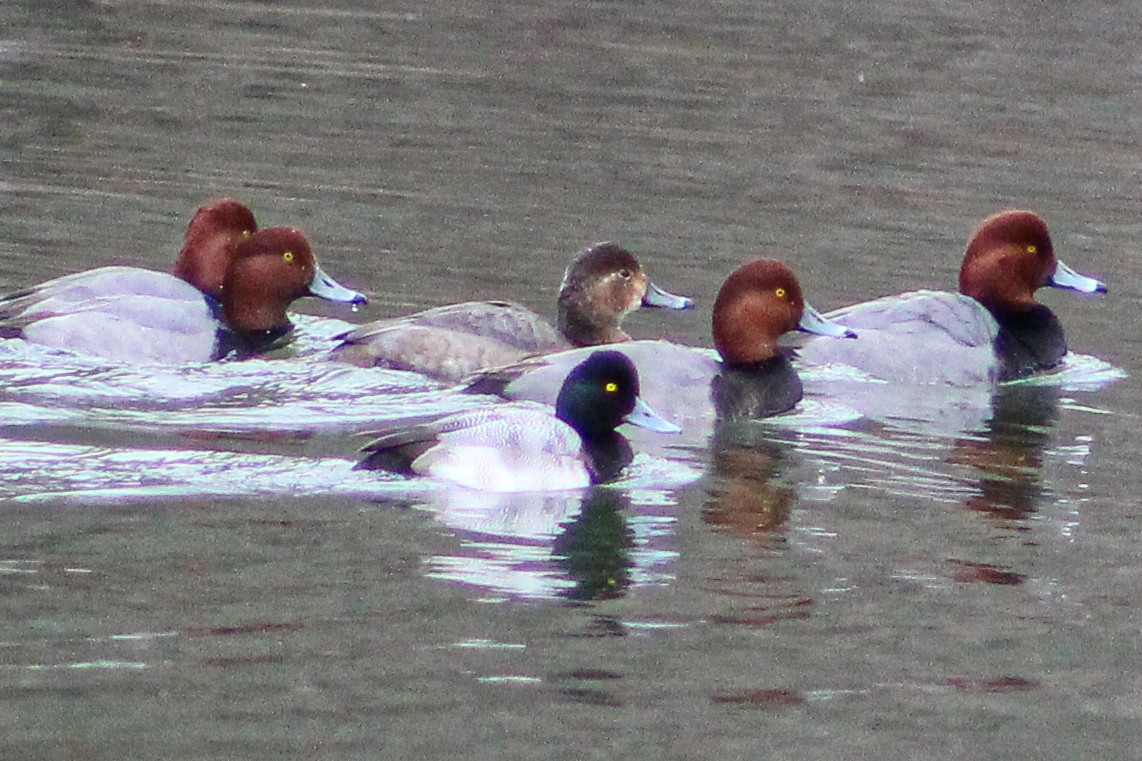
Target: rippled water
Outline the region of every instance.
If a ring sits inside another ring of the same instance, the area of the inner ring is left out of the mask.
[[[1138,743],[1139,610],[1137,388],[1139,122],[1135,6],[912,3],[443,4],[142,2],[11,2],[0,30],[0,204],[0,291],[107,262],[167,268],[194,207],[223,193],[248,201],[262,223],[302,226],[331,275],[372,297],[364,311],[301,302],[295,346],[269,359],[186,367],[118,366],[0,340],[0,692],[0,758],[732,757],[869,758],[1129,757]],[[1047,292],[1074,352],[1060,373],[982,394],[892,390],[834,368],[805,372],[807,398],[796,414],[667,437],[631,432],[638,456],[623,482],[581,493],[512,497],[459,494],[428,482],[351,469],[366,430],[488,403],[408,374],[324,363],[328,338],[351,323],[476,296],[517,299],[549,315],[567,259],[594,240],[617,239],[639,254],[655,282],[699,302],[691,313],[640,312],[629,319],[630,333],[708,347],[711,300],[725,274],[758,251],[787,260],[820,310],[915,287],[952,287],[965,238],[981,216],[1014,204],[1045,215],[1062,259],[1111,285],[1105,298]]]

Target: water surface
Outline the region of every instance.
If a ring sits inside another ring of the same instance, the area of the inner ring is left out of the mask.
[[[302,302],[301,341],[287,356],[211,367],[123,368],[0,342],[0,689],[0,756],[18,758],[582,758],[1127,757],[1138,744],[1139,647],[1137,375],[1139,119],[1135,33],[1142,14],[1133,4],[775,3],[266,3],[12,2],[1,30],[0,291],[107,262],[169,267],[192,211],[207,198],[230,194],[249,203],[262,223],[302,226],[329,273],[372,297],[364,311]],[[611,238],[636,251],[657,283],[698,300],[693,312],[634,314],[629,332],[708,347],[711,302],[724,275],[759,251],[788,261],[819,310],[916,287],[952,287],[967,234],[981,217],[1007,206],[1032,207],[1048,219],[1060,257],[1111,285],[1105,298],[1047,292],[1075,351],[1067,376],[963,398],[903,398],[890,416],[855,419],[815,393],[793,419],[723,428],[674,441],[634,436],[640,457],[623,483],[578,494],[484,499],[352,468],[361,430],[483,403],[408,374],[331,366],[319,361],[328,337],[350,323],[472,297],[514,298],[550,316],[565,262],[587,244]]]

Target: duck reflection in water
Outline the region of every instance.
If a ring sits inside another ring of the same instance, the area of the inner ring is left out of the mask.
[[[760,427],[743,422],[733,423],[722,422],[711,440],[712,461],[710,471],[717,479],[709,488],[710,497],[703,510],[703,521],[735,535],[769,544],[779,540],[781,528],[787,523],[796,499],[796,489],[789,485],[781,483],[780,476],[787,466],[788,453],[779,443],[764,438]]]
[[[427,506],[443,524],[456,531],[462,547],[452,554],[434,556],[427,560],[431,575],[515,597],[534,598],[565,598],[580,601],[620,598],[632,584],[639,553],[638,542],[627,521],[631,501],[624,491],[598,486],[585,492],[552,494],[489,494],[449,491],[439,493]],[[641,575],[650,578],[655,572],[645,568]]]
[[[579,601],[612,599],[621,597],[632,584],[631,570],[635,565],[631,553],[635,546],[635,537],[626,520],[625,512],[629,505],[629,498],[625,493],[607,488],[595,488],[584,496],[582,508],[575,520],[565,525],[553,544],[554,557],[564,576],[571,584],[561,592],[560,596]]]
[[[1023,521],[1037,511],[1043,497],[1042,474],[1044,453],[1051,439],[1051,431],[1058,418],[1058,399],[1060,390],[1055,386],[1014,384],[998,387],[993,402],[993,414],[987,422],[983,439],[963,439],[957,442],[956,450],[947,460],[952,463],[968,465],[979,471],[978,493],[965,501],[968,508],[1005,521]]]

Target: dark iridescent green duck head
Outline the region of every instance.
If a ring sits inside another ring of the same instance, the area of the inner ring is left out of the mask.
[[[677,433],[680,429],[657,415],[639,397],[639,380],[637,371],[629,358],[618,351],[605,350],[596,352],[574,368],[564,381],[556,402],[557,417],[564,421],[585,438],[600,437],[613,431],[616,427],[625,422],[658,432]]]

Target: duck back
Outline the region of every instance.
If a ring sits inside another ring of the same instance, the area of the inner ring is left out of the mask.
[[[998,377],[999,369],[994,342],[998,334],[998,326],[994,318],[979,302],[961,294],[937,291],[919,291],[883,298],[836,310],[826,315],[857,332],[857,340],[840,342],[824,338],[814,338],[798,350],[802,362],[818,365],[836,364],[852,366],[876,378],[893,382],[966,386],[993,381]]]
[[[659,340],[636,340],[610,346],[610,350],[624,354],[634,363],[640,378],[640,397],[655,410],[661,412],[673,421],[708,418],[712,416],[709,388],[711,379],[719,372],[720,364],[710,352]],[[597,349],[589,346],[529,359],[514,365],[483,372],[469,379],[465,392],[500,395],[510,399],[528,400],[548,404],[554,404],[563,380],[572,369]]]
[[[510,364],[534,353],[544,353],[568,348],[568,342],[542,317],[519,305],[506,302],[469,302],[429,309],[410,316],[371,323],[335,337],[342,342],[332,352],[333,359],[364,367],[378,366],[419,372],[444,382],[456,382],[482,369]]]
[[[439,328],[478,335],[501,342],[514,348],[529,352],[541,352],[556,351],[568,347],[568,342],[559,333],[550,322],[524,306],[511,302],[501,301],[483,301],[448,305],[425,310],[410,317],[398,319],[398,323],[411,323],[426,327]]]
[[[366,458],[355,467],[423,475],[482,491],[521,492],[585,487],[590,484],[590,475],[585,466],[580,438],[571,428],[555,418],[549,409],[539,405],[516,403],[459,413],[434,422],[395,431],[380,437],[365,447]]]
[[[74,350],[117,361],[187,362],[210,360],[216,343],[215,325],[204,297],[197,289],[173,275],[132,267],[104,267],[55,279],[0,300],[0,334],[9,337],[21,336],[32,342],[55,348]]]

